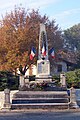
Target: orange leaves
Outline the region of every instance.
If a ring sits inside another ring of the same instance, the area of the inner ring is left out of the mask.
[[[4,17],[2,21],[0,21],[2,26],[1,25],[0,32],[0,62],[0,69],[4,69],[6,68],[10,70],[12,70],[16,68],[21,65],[26,64],[24,63],[29,64],[30,61],[29,60],[30,49],[33,45],[38,51],[39,34],[40,24],[41,23],[47,24],[46,25],[49,43],[49,46],[56,47],[58,44],[59,46],[63,43],[60,42],[61,40],[60,35],[60,31],[58,31],[58,27],[53,24],[56,22],[50,22],[50,21],[46,15],[42,16],[39,14],[39,10],[32,10],[31,12],[27,11],[26,13],[25,9],[21,8],[15,8],[13,12],[12,10],[10,14],[7,13],[5,17]],[[34,63],[36,61],[35,59]],[[57,45],[56,43],[57,40]],[[59,40],[59,44],[58,43]]]

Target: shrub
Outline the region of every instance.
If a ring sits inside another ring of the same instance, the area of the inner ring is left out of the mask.
[[[70,89],[71,86],[74,86],[76,88],[80,88],[80,69],[75,69],[77,70],[71,71],[66,73],[66,77],[67,85]]]
[[[19,77],[12,74],[11,72],[7,71],[0,71],[0,90],[3,90],[8,87],[9,89],[13,90],[14,89],[18,89],[19,81]]]

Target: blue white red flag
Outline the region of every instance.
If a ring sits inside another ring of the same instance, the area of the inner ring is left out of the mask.
[[[46,48],[43,43],[42,50],[42,56],[45,57],[46,55]]]
[[[53,49],[50,49],[49,53],[53,59],[54,58],[55,58],[54,48],[52,48]]]
[[[34,60],[32,59],[34,58],[36,53],[36,49],[33,47],[32,47],[30,55],[30,60]]]

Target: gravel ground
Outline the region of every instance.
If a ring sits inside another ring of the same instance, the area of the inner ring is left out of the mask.
[[[58,111],[54,110],[47,110],[49,111],[45,110],[44,111],[42,110],[38,110],[32,111],[34,110],[20,111],[6,111],[8,112],[2,111],[0,113],[0,120],[80,120],[80,109],[76,110],[75,109],[73,110],[56,110]]]

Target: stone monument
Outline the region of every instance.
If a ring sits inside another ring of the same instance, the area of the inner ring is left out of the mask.
[[[36,78],[38,79],[35,79],[43,82],[44,81],[52,81],[52,79],[50,75],[50,63],[48,59],[48,44],[46,31],[45,26],[44,24],[40,24],[40,28],[39,41],[39,50],[37,64],[37,73]]]
[[[63,108],[67,109],[69,105],[68,104],[68,98],[67,91],[62,91],[62,87],[61,89],[59,88],[58,90],[58,87],[54,87],[52,79],[52,76],[50,74],[50,63],[48,59],[48,44],[46,31],[45,26],[44,24],[40,24],[40,28],[39,43],[39,50],[37,64],[37,74],[35,78],[35,81],[29,81],[28,85],[27,83],[26,85],[26,81],[24,81],[24,76],[21,76],[20,83],[22,90],[14,94],[12,101],[11,109],[24,109],[22,110],[27,109],[54,109],[56,108],[65,109]],[[31,73],[29,74],[32,74],[32,71],[30,71]]]

